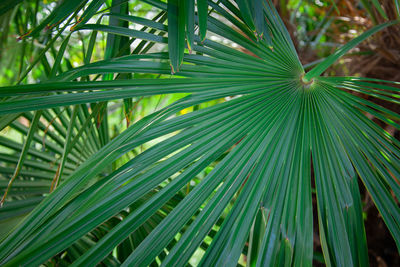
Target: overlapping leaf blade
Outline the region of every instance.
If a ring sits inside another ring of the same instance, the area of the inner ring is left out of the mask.
[[[390,24],[373,29],[340,50],[305,76],[312,84],[303,84],[302,77],[304,72],[288,33],[269,0],[264,2],[262,13],[244,1],[237,1],[239,9],[228,1],[208,2],[226,21],[204,16],[207,1],[198,2],[200,39],[188,28],[193,22],[192,6],[181,5],[182,1],[147,2],[168,11],[169,25],[119,14],[109,15],[127,21],[135,21],[153,29],[153,32],[138,31],[124,27],[95,24],[78,25],[75,30],[102,31],[120,36],[142,39],[146,42],[168,44],[169,53],[151,53],[115,58],[84,65],[61,74],[49,83],[0,88],[0,96],[5,98],[0,104],[0,113],[22,112],[68,105],[78,105],[68,113],[73,116],[71,122],[61,113],[60,120],[71,127],[68,131],[59,130],[65,150],[52,146],[55,152],[71,159],[65,162],[65,171],[70,175],[28,215],[0,244],[0,263],[6,266],[21,265],[39,265],[63,250],[70,254],[74,266],[95,265],[102,261],[127,266],[145,266],[157,263],[156,258],[165,266],[185,266],[199,249],[205,250],[199,266],[235,266],[243,252],[248,251],[250,266],[311,265],[313,251],[312,186],[316,189],[319,228],[325,260],[328,266],[365,266],[368,261],[358,185],[358,176],[371,195],[396,242],[400,242],[400,211],[392,195],[399,199],[400,187],[396,179],[400,173],[400,144],[362,113],[367,112],[399,129],[397,114],[345,91],[352,90],[398,104],[398,88],[379,84],[367,79],[346,77],[317,77],[336,59],[366,36]],[[93,137],[90,126],[102,107],[99,103],[90,114],[85,103],[177,92],[189,94],[176,102],[141,119],[101,148],[92,143],[91,152],[84,154],[84,149],[70,148],[71,144],[83,145],[77,140],[84,134]],[[169,62],[176,74],[183,78],[119,80],[95,82],[71,81],[91,74],[122,73],[145,73],[166,74],[170,73]],[[110,173],[106,171],[116,160],[145,143],[155,140],[155,144]],[[245,53],[211,40],[203,40],[205,27],[211,33],[221,36],[241,47]],[[177,116],[176,112],[224,97],[231,100]],[[213,169],[185,194],[181,194],[183,188],[211,164]],[[186,37],[192,51],[200,55],[184,55]],[[168,40],[155,32],[168,30]],[[266,40],[257,39],[256,32],[267,34]],[[75,171],[67,163],[81,163]],[[110,254],[116,246],[119,252],[117,258]],[[106,227],[96,240],[90,237]],[[236,25],[242,32],[238,32],[230,26]],[[44,166],[49,155],[43,154]],[[126,238],[136,238],[130,245]],[[57,142],[57,134],[49,138]],[[311,184],[312,172],[316,185]],[[28,204],[34,206],[40,198]],[[84,162],[77,158],[82,153]],[[36,151],[27,152],[39,156]],[[77,134],[72,136],[74,126]],[[249,237],[251,246],[247,248]]]

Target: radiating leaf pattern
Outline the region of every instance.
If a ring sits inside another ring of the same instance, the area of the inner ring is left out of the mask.
[[[14,113],[30,114],[35,110],[43,110],[43,117],[49,117],[48,112],[60,111],[68,130],[59,129],[62,147],[53,146],[61,160],[59,164],[68,176],[47,197],[31,199],[29,204],[36,207],[0,244],[0,263],[5,266],[36,266],[65,250],[73,266],[93,266],[101,262],[108,265],[137,266],[186,266],[199,247],[203,252],[199,266],[236,266],[242,254],[247,254],[248,266],[311,266],[313,257],[313,223],[312,188],[317,192],[319,230],[325,261],[328,266],[366,266],[368,259],[359,188],[363,184],[371,195],[398,246],[400,241],[400,211],[396,201],[400,196],[400,147],[399,142],[367,117],[368,113],[400,130],[399,115],[351,93],[351,91],[399,104],[399,85],[365,78],[318,76],[330,65],[360,41],[394,22],[378,26],[349,44],[305,74],[289,35],[270,0],[253,6],[245,1],[208,1],[208,6],[225,19],[207,16],[207,1],[197,1],[197,14],[192,14],[194,5],[181,5],[182,1],[168,1],[168,5],[160,1],[147,0],[163,12],[168,11],[168,24],[128,15],[108,14],[114,18],[137,23],[156,31],[148,32],[112,25],[86,23],[88,18],[76,25],[74,31],[91,30],[168,45],[168,53],[149,52],[111,58],[83,65],[60,74],[47,82],[31,85],[20,85],[0,88],[0,113],[5,118]],[[188,95],[138,121],[112,140],[99,146],[96,141],[100,134],[92,128],[94,118],[101,113],[101,101],[172,93],[188,93]],[[170,74],[170,67],[178,78],[84,81],[81,77],[112,73],[143,73]],[[156,141],[154,145],[134,157],[121,167],[108,171],[116,160],[149,141]],[[176,114],[181,110],[222,98],[230,98],[225,101],[181,115]],[[239,50],[205,38],[205,30],[238,45]],[[190,191],[185,192],[186,186],[209,166],[214,167]],[[51,174],[42,181],[37,179],[26,186],[32,189],[43,188],[52,178]],[[82,140],[91,140],[87,153],[81,158],[75,147],[88,145]],[[43,157],[40,163],[45,166],[49,156],[32,149],[27,152]],[[74,105],[64,116],[60,106]],[[193,20],[201,35],[194,35]],[[101,1],[89,5],[96,11]],[[186,43],[193,53],[184,54]],[[114,257],[113,250],[117,247],[119,257]],[[16,180],[15,188],[24,185]],[[87,103],[95,103],[89,111]],[[39,164],[32,161],[26,160],[26,164]]]

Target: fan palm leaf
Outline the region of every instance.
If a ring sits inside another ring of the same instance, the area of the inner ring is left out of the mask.
[[[373,28],[342,47],[306,74],[286,29],[271,2],[223,1],[198,1],[198,14],[193,1],[170,1],[166,3],[153,0],[148,2],[168,14],[168,23],[122,14],[108,14],[109,18],[142,24],[146,29],[136,30],[121,26],[92,23],[85,17],[71,29],[75,32],[83,31],[104,32],[118,36],[144,40],[143,46],[155,44],[168,45],[168,53],[147,51],[135,54],[108,58],[68,70],[45,82],[29,85],[19,85],[0,88],[0,114],[5,118],[15,113],[28,114],[42,112],[59,111],[62,106],[70,105],[62,134],[48,137],[62,140],[54,148],[61,158],[59,168],[68,174],[49,196],[30,200],[29,205],[36,206],[0,244],[0,261],[3,266],[38,265],[65,250],[73,266],[92,266],[101,262],[126,266],[185,266],[198,251],[202,251],[200,266],[236,266],[242,254],[246,253],[248,266],[313,265],[313,216],[312,193],[315,188],[319,231],[325,262],[329,266],[366,266],[368,258],[359,187],[364,185],[380,212],[398,247],[400,240],[400,211],[396,201],[400,196],[400,143],[365,115],[369,114],[400,130],[399,115],[350,92],[353,91],[398,104],[399,90],[394,83],[363,78],[320,76],[326,69],[357,44],[376,32],[397,22],[388,22]],[[175,93],[186,93],[184,97],[136,122],[109,142],[96,143],[101,137],[92,131],[95,117],[99,114],[103,101]],[[162,79],[122,79],[85,82],[86,78],[110,73],[148,73],[164,75]],[[149,141],[151,146],[118,168],[111,168],[114,162]],[[32,182],[15,181],[12,187],[25,186],[29,188],[46,187],[36,172]],[[24,164],[46,165],[46,153],[39,153],[28,144],[22,155],[37,153],[42,157],[39,163],[27,158]],[[68,16],[82,7],[83,1],[71,1],[60,5]],[[206,38],[206,33],[220,36],[240,49]],[[31,139],[41,126],[37,119],[30,132],[21,128]],[[90,150],[85,152],[82,135],[91,136]],[[103,1],[92,1],[89,8],[97,11]],[[193,106],[202,107],[185,114],[179,112]],[[185,186],[195,179],[199,182],[188,191]],[[221,19],[207,15],[209,6]],[[201,178],[197,178],[210,165],[212,170]],[[15,201],[10,201],[8,212],[17,212],[12,206]],[[194,34],[194,24],[199,26],[199,36]],[[185,44],[194,54],[185,54]],[[38,34],[45,23],[30,34]],[[118,257],[111,253],[119,247]],[[71,161],[80,166],[71,169]],[[56,20],[50,16],[44,23]],[[209,102],[223,98],[229,100]],[[91,16],[96,11],[86,11]],[[53,177],[46,175],[47,182]],[[174,77],[165,77],[172,72]],[[20,207],[29,207],[23,202]]]

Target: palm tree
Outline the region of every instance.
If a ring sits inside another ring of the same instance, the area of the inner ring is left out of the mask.
[[[43,263],[60,265],[93,266],[97,264],[131,266],[185,266],[189,264],[203,266],[235,266],[244,262],[250,266],[311,266],[313,258],[313,194],[316,198],[319,233],[325,263],[329,266],[367,266],[368,257],[359,186],[366,187],[399,248],[400,242],[400,212],[396,199],[400,198],[400,143],[369,118],[369,114],[400,130],[398,114],[363,98],[364,95],[399,104],[398,83],[366,78],[320,76],[348,51],[373,34],[400,21],[390,21],[376,26],[357,37],[305,73],[286,28],[270,1],[221,0],[217,1],[171,0],[167,3],[157,0],[142,0],[157,11],[152,19],[130,15],[126,0],[113,0],[111,7],[100,10],[106,4],[104,0],[84,1],[72,0],[59,3],[47,17],[23,37],[24,42],[42,39],[44,44],[33,63],[19,78],[22,82],[36,63],[41,62],[48,67],[48,80],[33,84],[19,84],[0,88],[1,129],[7,126],[27,136],[21,143],[1,136],[0,144],[15,153],[0,153],[0,159],[6,163],[2,169],[3,206],[0,212],[3,225],[14,228],[0,242],[0,263],[5,266],[35,266]],[[178,93],[182,96],[171,104],[152,111],[112,139],[108,125],[111,101],[121,99],[126,113],[133,112],[140,98]],[[65,69],[63,57],[72,37],[90,31],[83,66]],[[108,33],[104,59],[91,62],[98,33]],[[46,52],[53,50],[54,60],[47,64]],[[9,10],[17,1],[5,1]],[[21,117],[30,122],[29,127],[21,123]],[[62,43],[56,50],[54,44],[60,39]],[[168,52],[155,49],[167,47]],[[72,22],[79,13],[79,21]]]

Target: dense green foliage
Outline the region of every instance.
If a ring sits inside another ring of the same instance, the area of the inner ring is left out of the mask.
[[[69,0],[60,2],[40,21],[22,38],[24,43],[40,39],[43,46],[39,52],[29,51],[36,59],[14,85],[0,87],[0,127],[27,136],[22,141],[8,136],[0,136],[2,167],[0,181],[5,203],[0,210],[0,226],[4,226],[0,239],[0,264],[6,266],[36,266],[42,264],[93,266],[101,262],[105,265],[140,266],[184,266],[188,264],[203,266],[311,266],[313,259],[313,194],[317,202],[317,218],[324,263],[329,266],[368,266],[368,255],[359,187],[364,186],[371,196],[399,248],[400,244],[400,211],[397,201],[400,196],[400,142],[371,120],[367,113],[399,130],[400,115],[362,97],[367,96],[399,105],[399,83],[366,78],[323,76],[324,72],[341,57],[367,38],[399,21],[387,21],[364,32],[305,72],[287,29],[270,1],[223,0],[219,1],[143,0],[135,6],[146,11],[132,12],[126,0],[96,1]],[[45,66],[46,79],[33,84],[22,84],[37,62]],[[128,128],[109,129],[116,109],[123,112]],[[83,54],[84,63],[75,67],[66,56],[68,50]],[[104,54],[98,54],[100,34],[107,34]],[[5,17],[19,1],[6,1],[9,5],[0,10]],[[81,52],[72,44],[77,36],[83,40]],[[50,52],[55,55],[51,61],[45,56]]]

